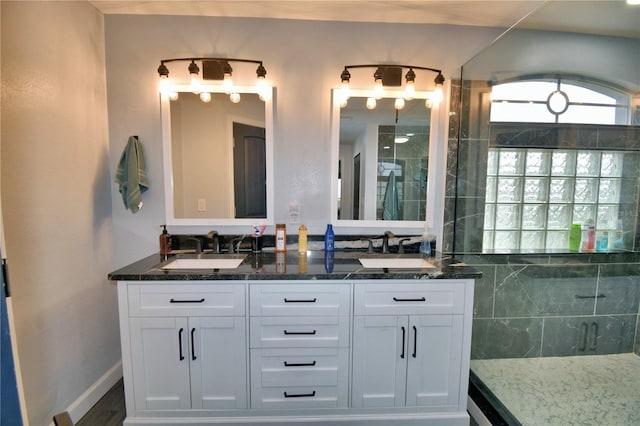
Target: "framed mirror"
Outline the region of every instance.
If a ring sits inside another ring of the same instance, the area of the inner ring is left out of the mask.
[[[432,141],[439,114],[439,108],[436,104],[430,108],[424,105],[429,93],[417,92],[413,100],[406,100],[403,109],[395,109],[396,98],[402,98],[403,91],[386,90],[384,98],[377,100],[374,110],[367,108],[367,99],[372,92],[364,90],[353,90],[346,106],[342,108],[336,88],[333,93],[332,112],[332,147],[333,151],[332,198],[332,220],[335,225],[347,227],[376,227],[395,230],[404,229],[422,232],[426,222],[432,225],[434,212],[429,203],[429,195],[437,179],[430,161],[436,151]]]
[[[222,86],[202,85],[202,92],[211,93],[211,101],[203,102],[198,94],[193,93],[185,86],[175,86],[176,100],[170,100],[168,95],[161,93],[161,103],[165,181],[165,199],[166,221],[168,225],[250,225],[257,222],[273,225],[273,122],[272,95],[265,101],[260,100],[255,87],[238,88],[240,102],[232,102]]]

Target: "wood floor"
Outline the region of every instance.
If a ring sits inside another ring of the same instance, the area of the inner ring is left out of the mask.
[[[122,426],[125,419],[125,409],[123,379],[121,379],[104,397],[100,399],[96,405],[90,409],[88,413],[79,421],[76,424],[76,426]]]

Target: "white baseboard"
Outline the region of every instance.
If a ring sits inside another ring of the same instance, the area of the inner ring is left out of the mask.
[[[105,395],[122,377],[122,362],[120,360],[75,400],[66,410],[75,424],[78,421]],[[49,426],[54,426],[53,421]]]
[[[492,426],[490,421],[486,417],[475,403],[469,396],[468,399],[467,410],[475,422],[480,426]]]

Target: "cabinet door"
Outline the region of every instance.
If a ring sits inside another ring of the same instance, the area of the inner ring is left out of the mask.
[[[406,406],[423,406],[438,407],[442,409],[457,407],[459,403],[459,389],[460,385],[463,321],[463,315],[427,315],[409,317],[408,360],[407,390],[406,401]]]
[[[191,408],[188,349],[188,326],[186,318],[149,318],[130,318],[131,342],[131,351],[134,397],[136,410],[169,409],[186,409]]]
[[[407,368],[408,346],[408,316],[355,316],[354,321],[353,344],[353,354],[352,407],[392,407],[405,405],[405,389]]]
[[[187,355],[191,363],[191,375],[192,407],[198,409],[230,409],[247,408],[247,381],[246,326],[245,317],[196,317],[189,319],[189,336],[190,350]]]

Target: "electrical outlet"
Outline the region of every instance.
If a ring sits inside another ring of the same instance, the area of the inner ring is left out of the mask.
[[[201,212],[205,212],[206,210],[206,199],[198,199],[197,202],[197,211]]]

